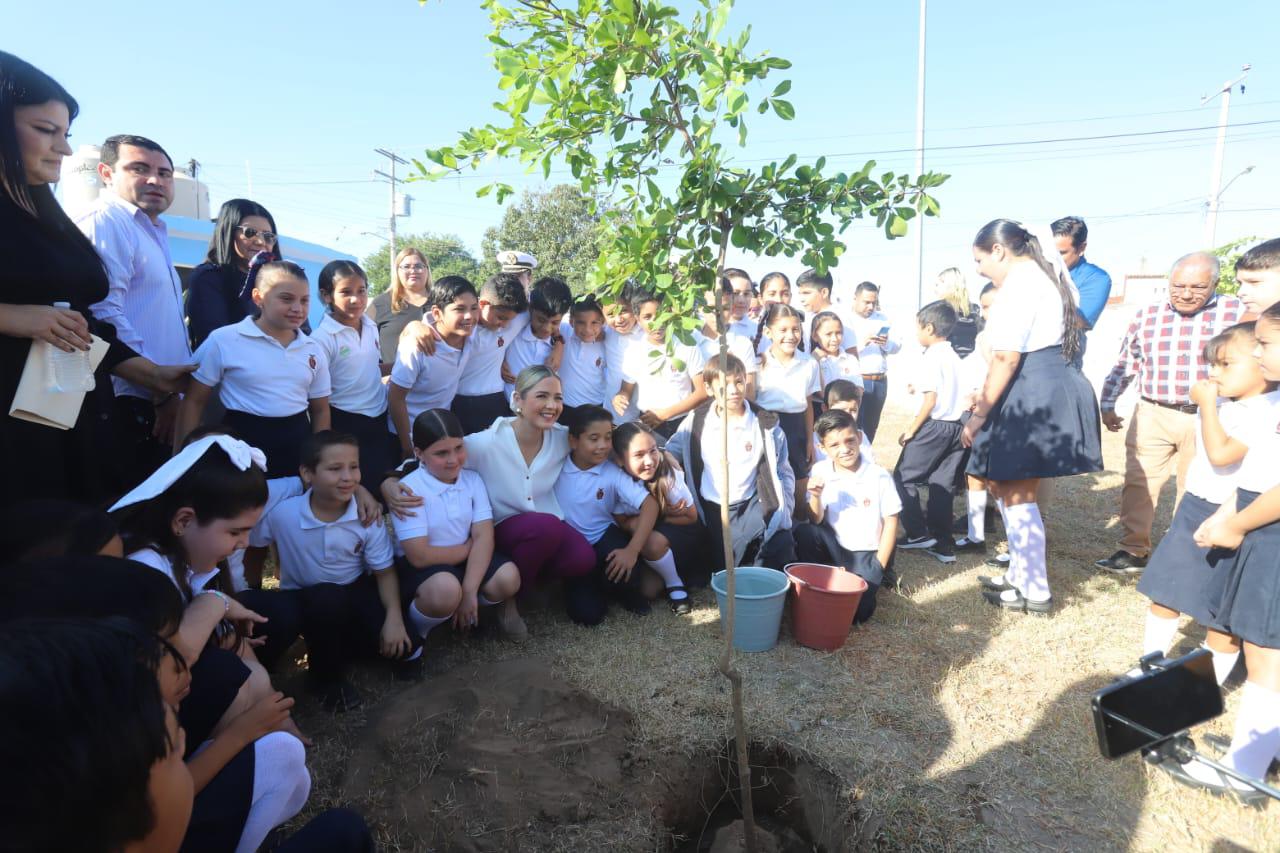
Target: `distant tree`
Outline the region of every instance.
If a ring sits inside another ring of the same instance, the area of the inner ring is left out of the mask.
[[[1238,289],[1238,283],[1235,277],[1235,264],[1243,253],[1259,240],[1255,235],[1231,241],[1210,251],[1219,259],[1221,266],[1221,272],[1218,291],[1225,293],[1236,293]]]
[[[585,290],[588,274],[596,265],[605,242],[601,221],[604,211],[600,200],[596,200],[597,210],[592,210],[592,198],[575,185],[559,184],[544,190],[525,190],[518,203],[507,207],[500,225],[486,230],[481,243],[481,269],[484,276],[500,271],[495,255],[502,250],[526,251],[535,256],[538,262],[535,279],[542,273],[564,278],[576,294]]]
[[[410,246],[416,247],[427,257],[434,278],[450,275],[462,275],[479,285],[480,264],[457,235],[423,233],[398,237],[396,243],[397,251]],[[361,263],[369,279],[370,296],[380,293],[389,286],[389,267],[388,248],[385,243],[375,252],[365,257]]]

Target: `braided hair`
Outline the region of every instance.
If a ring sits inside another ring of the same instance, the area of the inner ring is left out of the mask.
[[[759,323],[756,334],[753,340],[753,349],[758,353],[760,341],[763,337],[765,329],[771,327],[776,321],[786,318],[796,318],[803,324],[805,316],[803,312],[785,303],[767,303]],[[806,346],[802,336],[797,348],[802,352]]]

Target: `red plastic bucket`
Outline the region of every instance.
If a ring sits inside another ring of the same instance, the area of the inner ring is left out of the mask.
[[[785,566],[785,572],[790,580],[795,596],[792,611],[792,628],[796,641],[808,647],[828,651],[840,648],[845,642],[861,598],[868,584],[860,577],[839,567],[808,563],[795,563]]]

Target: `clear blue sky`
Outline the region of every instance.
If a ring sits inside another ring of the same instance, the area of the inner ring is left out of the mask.
[[[1115,275],[1162,269],[1178,254],[1200,247],[1214,141],[1212,130],[1102,140],[963,149],[954,146],[1173,130],[1216,125],[1218,103],[1201,108],[1198,99],[1253,62],[1245,96],[1234,95],[1223,181],[1253,165],[1224,195],[1217,240],[1280,234],[1280,72],[1274,64],[1280,8],[1273,0],[1039,3],[987,6],[954,0],[932,0],[929,20],[926,166],[954,175],[938,192],[944,216],[926,225],[926,271],[955,263],[969,270],[968,245],[976,228],[996,215],[1045,222],[1067,213],[1085,216],[1092,228],[1089,256]],[[282,0],[190,4],[141,0],[122,6],[73,0],[56,8],[32,1],[7,4],[5,46],[57,77],[83,104],[73,142],[97,142],[113,132],[140,133],[160,141],[180,161],[201,160],[214,204],[249,191],[272,211],[283,233],[362,255],[378,244],[370,233],[386,227],[387,187],[371,180],[376,145],[410,155],[450,141],[461,128],[495,119],[496,76],[486,57],[488,21],[476,4],[459,0],[349,2]],[[756,118],[744,161],[799,153],[855,168],[873,156],[883,168],[910,169],[914,139],[917,3],[739,0],[730,27],[752,26],[752,47],[791,59],[796,121]],[[470,178],[409,187],[417,205],[400,230],[456,233],[476,252],[484,229],[501,218],[493,200],[473,198],[480,181]],[[872,278],[889,285],[888,305],[914,302],[910,239],[888,243],[870,226],[849,233],[850,250],[836,273],[841,283]],[[538,185],[509,162],[490,169],[520,185]],[[799,265],[764,259],[747,264],[757,278],[773,267],[794,271]]]

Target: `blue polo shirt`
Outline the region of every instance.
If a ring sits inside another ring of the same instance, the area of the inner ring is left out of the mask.
[[[1112,285],[1112,280],[1108,273],[1099,267],[1088,262],[1082,256],[1078,263],[1069,270],[1079,293],[1079,312],[1085,321],[1088,329],[1092,329],[1106,306]]]

